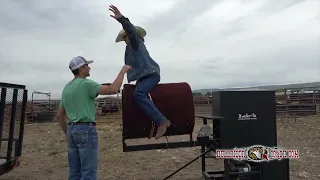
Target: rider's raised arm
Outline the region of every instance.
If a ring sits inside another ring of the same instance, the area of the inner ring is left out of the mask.
[[[137,34],[135,26],[130,22],[128,18],[127,18],[122,15],[121,17],[116,20],[120,23],[121,23],[122,26],[124,30],[128,36],[128,37],[130,41],[130,45],[131,43],[132,48],[137,49],[138,49],[140,41],[138,34]]]

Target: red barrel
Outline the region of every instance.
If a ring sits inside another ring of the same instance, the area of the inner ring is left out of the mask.
[[[188,83],[183,82],[179,83],[171,83],[159,84],[150,92],[153,102],[158,108],[171,122],[171,126],[167,130],[165,136],[181,135],[192,134],[194,128],[195,122],[195,113],[192,92],[191,88]],[[135,85],[129,84],[125,84],[122,94],[123,133],[123,138],[126,139],[142,138],[149,137],[151,132],[152,122],[150,118],[144,113],[136,103],[133,98],[134,88],[135,90]],[[153,136],[156,134],[157,126],[155,128]]]

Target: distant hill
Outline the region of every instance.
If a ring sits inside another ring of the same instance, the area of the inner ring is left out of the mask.
[[[256,89],[273,90],[291,89],[299,89],[303,88],[310,89],[315,89],[319,90],[320,88],[320,82],[311,82],[307,83],[292,84],[280,85],[267,85],[263,86],[245,87],[232,88],[218,89],[219,88],[205,89],[193,90],[193,93],[200,93],[205,94],[208,92],[222,91],[231,90],[249,89]]]

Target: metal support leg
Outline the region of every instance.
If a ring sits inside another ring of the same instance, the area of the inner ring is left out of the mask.
[[[212,151],[212,148],[208,148],[205,152],[202,153],[198,156],[189,162],[185,165],[180,168],[162,180],[166,180],[173,176],[174,174],[178,173],[178,172],[194,162],[195,161],[201,157],[204,157],[205,155],[206,154],[211,151]]]

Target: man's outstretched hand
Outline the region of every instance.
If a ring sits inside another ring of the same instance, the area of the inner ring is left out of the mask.
[[[122,15],[118,9],[118,8],[113,5],[110,5],[109,8],[109,10],[113,12],[115,14],[113,15],[109,15],[115,19],[117,19],[121,17]]]
[[[121,70],[122,73],[124,74],[128,72],[131,68],[131,66],[126,65],[125,64]]]

